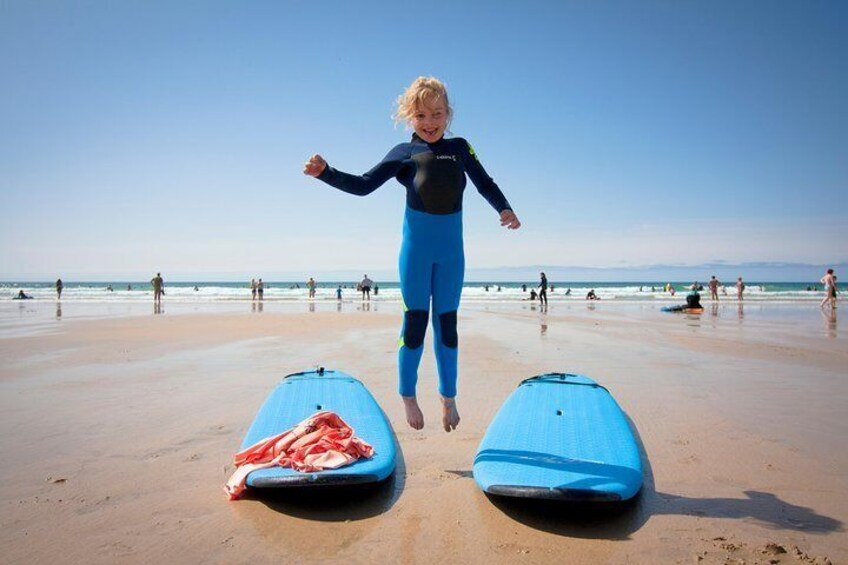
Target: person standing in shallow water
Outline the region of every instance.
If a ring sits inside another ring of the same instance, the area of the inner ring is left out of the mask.
[[[157,275],[151,280],[151,284],[153,288],[154,296],[154,303],[159,305],[161,301],[161,297],[164,293],[164,282],[161,273],[157,273]]]
[[[362,294],[362,300],[370,300],[370,296],[372,288],[373,282],[368,276],[369,275],[365,274],[363,279],[360,283],[360,287]]]
[[[829,304],[831,308],[836,308],[836,298],[837,294],[836,281],[836,277],[832,268],[829,268],[820,281],[824,287],[825,295],[820,305],[822,308]]]
[[[741,276],[739,276],[736,283],[737,295],[737,299],[741,301],[742,299],[743,301],[743,293],[745,289],[745,285]]]
[[[547,294],[548,282],[545,273],[541,271],[540,276],[540,289],[538,294],[540,305],[546,307],[547,305]]]
[[[518,229],[521,224],[502,192],[480,164],[477,154],[465,139],[444,137],[453,114],[444,84],[432,77],[418,77],[397,100],[396,122],[404,122],[414,130],[412,139],[393,148],[380,163],[361,176],[341,172],[328,165],[321,155],[313,155],[304,165],[304,173],[317,178],[342,191],[361,196],[368,195],[394,176],[406,189],[406,205],[399,262],[400,283],[404,312],[398,357],[399,373],[399,392],[403,399],[407,421],[413,429],[423,429],[424,419],[417,401],[416,390],[419,366],[432,301],[434,342],[443,412],[442,425],[447,432],[456,428],[461,420],[455,403],[458,353],[457,315],[464,278],[465,264],[462,231],[462,199],[467,175],[500,217],[500,224],[510,229]]]
[[[61,301],[61,296],[63,288],[63,283],[61,279],[57,279],[55,286],[57,294],[57,299]]]
[[[719,300],[718,293],[718,287],[721,286],[721,282],[713,275],[710,280],[708,284],[709,290],[710,290],[711,300],[717,301]]]

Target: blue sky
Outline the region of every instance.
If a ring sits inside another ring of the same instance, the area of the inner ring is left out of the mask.
[[[452,133],[470,139],[490,175],[499,183],[525,226],[515,233],[501,229],[494,212],[469,184],[464,201],[467,264],[473,269],[535,265],[627,268],[659,264],[767,262],[840,263],[848,259],[848,63],[848,4],[841,2],[435,2],[404,5],[393,2],[80,2],[14,0],[0,3],[0,208],[0,279],[144,279],[158,270],[172,278],[300,277],[327,271],[390,272],[395,268],[404,202],[403,189],[392,180],[367,198],[352,198],[300,173],[304,159],[317,151],[340,170],[363,173],[409,134],[391,122],[394,98],[418,75],[434,75],[446,81],[455,111]]]

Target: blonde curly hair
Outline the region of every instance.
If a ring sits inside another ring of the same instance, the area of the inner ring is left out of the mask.
[[[395,123],[405,122],[408,126],[419,107],[423,104],[441,100],[445,105],[448,116],[448,125],[453,117],[453,110],[450,105],[445,84],[435,77],[425,77],[421,76],[414,80],[410,86],[398,97],[396,102],[397,110],[393,116]]]

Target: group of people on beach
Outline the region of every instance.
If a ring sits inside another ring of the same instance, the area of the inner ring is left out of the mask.
[[[264,290],[265,286],[263,282],[262,278],[257,279],[252,279],[250,285],[252,297],[253,302],[257,300],[262,301],[264,300]]]
[[[708,287],[710,291],[711,299],[715,301],[719,300],[718,292],[720,288],[723,295],[727,294],[726,290],[723,284],[713,275],[708,282]],[[746,287],[741,276],[739,276],[735,284],[737,295],[737,300],[743,300],[743,294]],[[669,293],[672,297],[676,294],[676,289],[672,283],[667,283],[662,291]],[[704,290],[704,286],[696,281],[688,287],[690,291],[700,291]],[[655,290],[654,287],[650,287],[652,292]],[[640,287],[640,292],[642,291],[642,287]]]

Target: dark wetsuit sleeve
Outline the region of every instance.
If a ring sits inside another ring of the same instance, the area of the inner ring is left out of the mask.
[[[383,160],[363,175],[354,175],[336,170],[328,165],[322,173],[316,178],[344,192],[360,196],[364,196],[374,191],[391,178],[395,177],[403,166],[403,160],[406,154],[403,150],[401,144],[390,151]]]
[[[463,140],[467,148],[463,155],[465,162],[465,167],[468,175],[481,195],[485,198],[496,211],[500,213],[507,209],[512,209],[506,198],[498,186],[494,181],[487,173],[478,159],[476,154],[471,146],[467,141]]]

